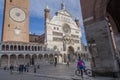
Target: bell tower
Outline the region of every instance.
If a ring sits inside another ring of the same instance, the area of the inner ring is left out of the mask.
[[[2,42],[12,41],[23,42],[29,42],[29,0],[5,0],[4,9],[4,17],[3,21],[2,34]]]

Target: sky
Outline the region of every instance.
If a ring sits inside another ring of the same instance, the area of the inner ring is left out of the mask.
[[[44,10],[46,6],[49,6],[50,10],[51,18],[56,14],[54,13],[61,9],[61,6],[62,0],[30,0],[30,24],[29,22],[30,26],[30,33],[34,33],[39,35],[40,34],[44,33]],[[86,44],[86,42],[84,29],[82,17],[80,2],[79,1],[81,0],[64,0],[65,4],[65,6],[68,12],[70,12],[73,18],[74,21],[75,17],[78,17],[80,21],[80,24],[82,32],[82,41],[84,44],[85,46]],[[0,39],[1,37],[2,29],[3,17],[4,1],[5,0],[0,0]]]

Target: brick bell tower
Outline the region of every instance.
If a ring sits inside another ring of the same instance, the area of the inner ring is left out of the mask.
[[[2,36],[2,42],[14,41],[21,42],[29,42],[29,0],[5,0],[4,9],[4,17],[3,21]]]

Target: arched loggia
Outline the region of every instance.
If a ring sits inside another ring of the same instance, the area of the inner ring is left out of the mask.
[[[8,64],[8,55],[4,54],[1,56],[1,67],[5,67],[6,66],[7,68]]]
[[[19,54],[18,57],[18,63],[19,65],[24,64],[24,55],[23,54]]]
[[[10,55],[10,64],[16,66],[17,64],[16,60],[16,56],[17,55],[14,54]]]
[[[25,63],[26,65],[30,65],[30,61],[31,57],[30,54],[26,54],[25,57]]]

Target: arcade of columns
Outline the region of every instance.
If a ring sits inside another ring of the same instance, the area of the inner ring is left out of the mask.
[[[15,43],[9,42],[11,43],[5,42],[7,43],[3,42],[5,43],[1,43],[0,50],[0,65],[1,67],[10,66],[11,64],[15,66],[17,66],[21,64],[25,64],[28,65],[26,64],[32,65],[41,64],[52,63],[54,62],[54,58],[57,57],[58,64],[59,63],[66,63],[68,55],[64,53],[65,54],[63,54],[58,51],[51,50],[47,49],[45,45],[41,44],[42,45],[38,44],[31,44],[33,43],[29,44],[21,43],[15,42],[17,43],[13,42]],[[85,61],[89,61],[89,57],[88,59],[89,55],[85,52],[81,52],[83,53],[77,54],[80,55]]]

